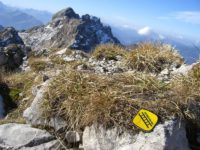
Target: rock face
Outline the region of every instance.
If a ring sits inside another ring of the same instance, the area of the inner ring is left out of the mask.
[[[24,45],[23,41],[22,40],[18,35],[18,33],[14,28],[10,27],[8,28],[6,28],[0,32],[0,47],[5,47],[11,44],[17,44]]]
[[[150,133],[141,133],[134,135],[130,135],[130,134],[126,132],[119,136],[117,129],[106,130],[102,127],[98,128],[95,126],[87,127],[84,132],[83,135],[83,144],[84,150],[138,150],[165,150],[163,149],[170,150],[190,150],[186,136],[186,132],[184,126],[180,126],[180,128],[178,123],[173,121],[169,121],[155,127],[154,131]]]
[[[1,70],[2,68],[6,70],[13,70],[17,68],[21,65],[23,61],[23,57],[30,51],[30,48],[26,47],[23,42],[21,38],[19,36],[17,31],[13,28],[4,28],[4,29],[0,31],[0,66]]]
[[[83,50],[88,52],[98,44],[103,43],[119,43],[119,41],[112,35],[111,28],[107,26],[104,26],[98,18],[89,16],[90,15],[85,15],[81,17],[77,14],[74,12],[72,8],[69,8],[62,10],[54,15],[50,23],[45,26],[36,27],[24,32],[20,33],[21,38],[24,40],[25,44],[31,46],[33,50],[38,51],[42,50],[42,49],[69,48],[74,49]]]
[[[22,149],[35,150],[39,149],[42,150],[49,150],[58,149],[61,147],[59,141],[57,140],[55,140],[55,138],[47,132],[42,130],[30,127],[30,125],[29,125],[11,123],[9,124],[0,125],[0,149],[9,149],[7,150],[15,149],[24,150]]]

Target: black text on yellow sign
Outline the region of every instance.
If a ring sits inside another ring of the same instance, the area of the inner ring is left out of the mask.
[[[134,118],[133,121],[134,124],[138,127],[145,131],[149,132],[149,131],[153,130],[153,129],[157,123],[158,121],[158,116],[151,112],[147,110],[143,109],[141,109]]]

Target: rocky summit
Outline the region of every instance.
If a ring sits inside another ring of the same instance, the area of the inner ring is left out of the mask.
[[[72,8],[68,8],[60,11],[53,16],[51,21],[45,26],[41,26],[33,28],[24,32],[19,33],[22,39],[23,39],[26,45],[31,46],[34,51],[39,51],[43,49],[47,49],[64,48],[69,47],[67,48],[83,50],[87,52],[89,51],[97,45],[99,44],[108,43],[112,43],[119,44],[120,42],[113,35],[109,26],[104,26],[101,22],[99,18],[88,15],[84,15],[81,17],[77,14],[76,14]]]

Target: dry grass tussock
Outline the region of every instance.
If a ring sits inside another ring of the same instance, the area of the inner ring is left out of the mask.
[[[49,65],[48,60],[46,57],[31,57],[28,59],[28,63],[32,70],[36,72],[43,71],[47,68],[48,68],[48,63]]]
[[[180,66],[184,62],[181,56],[177,53],[175,49],[169,45],[165,44],[154,43],[150,43],[146,42],[148,43],[141,43],[136,46],[137,47],[133,49],[128,53],[126,63],[130,68],[135,69],[139,71],[143,71],[148,72],[158,73],[164,69],[167,68],[169,68],[172,64],[176,64],[176,67]]]
[[[200,66],[196,64],[187,76],[180,76],[176,77],[171,83],[170,86],[173,100],[175,101],[176,99],[176,104],[182,112],[185,118],[191,122],[198,125],[200,128],[200,109],[199,111],[200,103],[200,80],[199,71],[197,68]]]
[[[172,90],[170,85],[164,83],[151,76],[143,73],[128,74],[121,74],[110,76],[97,75],[88,73],[83,73],[72,70],[64,71],[57,77],[54,80],[49,87],[45,95],[45,101],[41,109],[44,109],[44,116],[47,117],[59,115],[65,119],[68,123],[68,130],[80,130],[87,126],[91,125],[95,123],[101,124],[105,127],[118,127],[124,129],[132,129],[132,131],[137,131],[132,122],[133,116],[142,108],[150,110],[159,115],[162,121],[169,119],[174,116],[184,117],[178,106],[182,106],[186,107],[188,103],[181,100],[181,97],[176,98],[178,96],[175,89]]]
[[[94,50],[91,55],[93,55],[91,56],[98,60],[104,59],[105,58],[107,60],[115,60],[117,59],[116,56],[125,56],[126,54],[126,52],[124,48],[118,45],[110,44],[104,44],[97,46]]]

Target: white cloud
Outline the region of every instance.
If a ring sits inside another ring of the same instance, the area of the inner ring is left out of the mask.
[[[167,15],[169,16],[161,16],[157,17],[157,19],[162,20],[167,20],[174,19],[184,22],[195,24],[200,24],[200,11],[181,11],[177,12],[174,12]]]
[[[152,31],[151,31],[150,27],[147,26],[138,30],[138,34],[143,35],[147,35],[151,34]]]
[[[165,36],[161,34],[159,34],[158,37],[163,40],[164,38],[165,40]]]
[[[181,11],[183,12],[179,12],[175,13],[175,18],[182,21],[190,23],[199,24],[200,24],[200,11]]]

